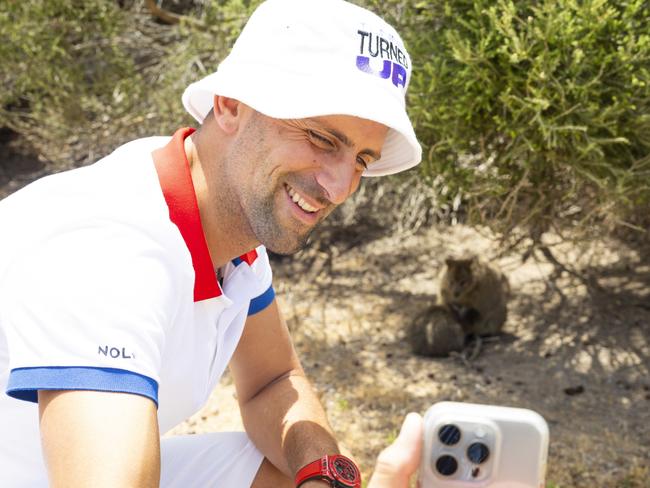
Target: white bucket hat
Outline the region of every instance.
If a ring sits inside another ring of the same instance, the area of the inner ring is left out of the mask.
[[[230,52],[215,72],[187,87],[181,99],[186,109],[199,123],[211,111],[215,94],[237,99],[269,117],[281,119],[292,119],[339,114],[355,116],[383,124],[389,128],[381,159],[371,164],[364,176],[378,176],[396,173],[410,168],[420,163],[422,151],[405,109],[405,95],[411,75],[411,60],[398,33],[388,24],[372,12],[342,0],[267,0],[255,10]]]

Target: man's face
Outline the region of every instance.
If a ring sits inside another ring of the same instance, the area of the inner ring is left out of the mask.
[[[315,227],[358,188],[363,170],[379,158],[388,129],[381,124],[350,116],[336,115],[294,120],[273,119],[253,111],[229,152],[227,164],[229,184],[248,224],[250,232],[271,251],[282,254],[294,253],[304,246]]]

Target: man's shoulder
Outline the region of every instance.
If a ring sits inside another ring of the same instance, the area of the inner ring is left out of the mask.
[[[131,229],[134,235],[149,235],[170,234],[173,228],[168,225],[168,213],[150,153],[168,141],[170,137],[149,137],[128,142],[94,164],[46,176],[34,182],[0,202],[0,221],[12,237],[11,242],[36,242],[48,236],[85,229],[88,236],[100,228]],[[30,222],[30,226],[25,226],[25,222]]]
[[[254,249],[256,257],[252,264],[254,268],[258,267],[262,269],[270,268],[270,264],[269,257],[266,247],[264,245],[260,245]]]
[[[251,264],[252,269],[260,286],[259,291],[261,293],[265,292],[272,282],[272,272],[268,254],[265,246],[261,245],[254,249],[256,257]]]
[[[154,150],[167,144],[171,138],[171,136],[150,136],[148,137],[140,138],[129,141],[119,146],[112,152],[98,161],[98,162],[108,158],[118,158],[128,156],[135,154],[149,154]]]

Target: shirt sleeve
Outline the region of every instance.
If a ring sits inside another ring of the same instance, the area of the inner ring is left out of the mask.
[[[10,372],[7,394],[18,399],[37,402],[37,390],[90,390],[124,392],[146,396],[157,403],[158,381],[166,328],[170,326],[179,302],[179,294],[174,291],[174,284],[183,280],[165,260],[165,252],[155,238],[137,229],[120,224],[107,223],[70,229],[37,243],[17,257],[0,284],[0,319],[6,332],[10,361]]]
[[[250,302],[248,310],[248,316],[253,315],[260,312],[268,307],[273,301],[275,297],[275,292],[272,283],[272,272],[268,255],[264,246],[260,246],[256,248],[257,257],[252,265],[252,269],[255,274],[257,283],[257,292]]]
[[[272,302],[275,297],[275,293],[274,289],[271,284],[266,291],[262,294],[252,299],[249,306],[248,312],[248,316],[250,316],[260,312],[267,308]]]

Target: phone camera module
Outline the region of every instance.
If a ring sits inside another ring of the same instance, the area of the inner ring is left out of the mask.
[[[475,464],[480,464],[484,462],[488,459],[490,452],[487,446],[481,442],[477,442],[470,445],[467,450],[467,455],[470,461]]]
[[[438,436],[441,442],[446,445],[450,446],[454,445],[458,443],[461,437],[461,433],[459,428],[455,425],[451,424],[446,424],[439,429]]]
[[[449,455],[444,455],[437,459],[436,464],[436,468],[438,472],[444,476],[450,476],[454,474],[457,470],[458,466],[457,460],[453,457]]]

